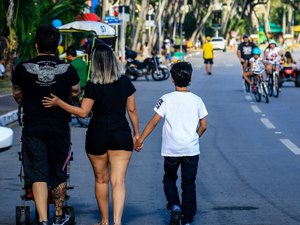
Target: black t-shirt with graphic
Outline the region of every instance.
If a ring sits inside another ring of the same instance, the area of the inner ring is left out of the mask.
[[[21,87],[23,98],[22,104],[24,112],[24,123],[23,134],[28,136],[43,137],[47,137],[51,138],[56,137],[69,137],[69,128],[70,114],[59,107],[45,108],[42,103],[43,96],[48,96],[52,93],[64,101],[70,103],[71,91],[71,87],[78,84],[80,80],[78,75],[74,67],[60,60],[56,57],[48,55],[42,55],[17,65],[12,77],[12,83]]]
[[[257,47],[253,42],[249,42],[246,46],[246,44],[247,43],[243,42],[239,44],[238,49],[241,53],[241,58],[246,59],[244,60],[249,60],[252,56],[253,58],[252,50]]]

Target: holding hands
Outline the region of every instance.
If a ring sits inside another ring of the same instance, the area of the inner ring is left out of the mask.
[[[143,147],[143,142],[142,142],[138,139],[136,139],[134,143],[134,147],[135,151],[140,152],[140,151]]]

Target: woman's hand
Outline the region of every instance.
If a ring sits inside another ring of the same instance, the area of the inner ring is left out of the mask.
[[[133,138],[134,147],[135,151],[139,152],[142,148],[143,146],[143,142],[142,144],[139,140],[139,135],[135,135]]]
[[[51,97],[44,97],[42,101],[43,104],[45,108],[50,107],[57,106],[59,103],[60,99],[56,96],[52,94],[51,95],[50,93]]]

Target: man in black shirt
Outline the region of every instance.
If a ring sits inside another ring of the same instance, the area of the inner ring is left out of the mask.
[[[252,56],[253,58],[252,50],[257,47],[254,43],[249,40],[249,35],[245,34],[243,36],[243,42],[240,43],[238,47],[237,54],[238,57],[243,67],[243,77],[245,73],[247,68],[248,67],[250,66],[249,61]]]
[[[44,108],[42,104],[42,100],[44,96],[50,96],[50,93],[55,93],[63,99],[70,103],[71,97],[79,94],[79,77],[74,67],[61,61],[54,55],[59,43],[60,35],[57,29],[52,26],[43,26],[37,29],[35,39],[38,56],[25,62],[21,63],[17,65],[12,77],[13,89],[13,95],[18,103],[22,105],[24,113],[24,126],[22,132],[22,160],[25,176],[25,187],[32,186],[34,200],[39,217],[39,225],[48,225],[48,218],[47,214],[48,202],[48,186],[51,190],[55,203],[55,216],[53,225],[65,224],[69,220],[70,216],[62,213],[62,208],[65,196],[66,184],[66,178],[65,167],[69,158],[70,144],[70,114],[58,107],[48,108]]]

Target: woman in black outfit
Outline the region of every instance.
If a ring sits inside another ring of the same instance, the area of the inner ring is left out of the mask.
[[[88,127],[86,135],[86,142],[85,146],[88,157],[92,165],[95,177],[95,193],[98,205],[101,215],[101,221],[100,225],[109,225],[109,189],[108,185],[110,180],[112,187],[113,211],[114,225],[121,225],[121,220],[124,206],[125,196],[125,178],[128,165],[133,149],[133,141],[137,140],[139,136],[138,118],[134,95],[135,89],[130,80],[124,76],[119,76],[118,65],[112,49],[105,45],[97,45],[92,54],[91,80],[87,82],[81,107],[76,107],[66,103],[56,96],[44,97],[43,103],[45,107],[49,107],[58,106],[71,113],[80,117],[86,117],[92,109],[93,114]],[[133,130],[133,139],[131,132],[126,116],[127,111]],[[110,167],[110,175],[108,171],[108,164]]]

